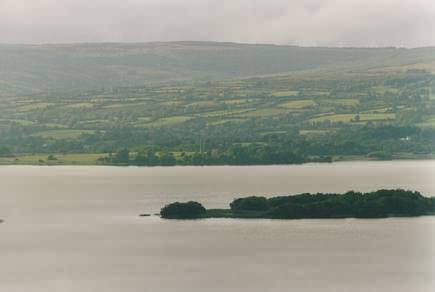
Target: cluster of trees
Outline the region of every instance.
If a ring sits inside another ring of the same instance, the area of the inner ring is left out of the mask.
[[[270,135],[266,138],[262,137],[263,141],[257,141],[257,135],[249,136],[249,130],[241,140],[250,141],[243,143],[236,137],[228,133],[219,134],[215,129],[210,129],[207,143],[202,144],[203,151],[199,151],[199,145],[182,142],[178,145],[169,144],[165,139],[166,135],[163,130],[159,142],[142,150],[124,148],[100,160],[102,163],[145,166],[194,165],[248,165],[279,164],[298,164],[306,162],[331,162],[333,156],[350,155],[364,156],[374,159],[393,159],[395,153],[403,153],[426,154],[435,153],[435,129],[429,129],[423,130],[418,127],[385,125],[377,126],[370,125],[359,128],[347,127],[321,136],[309,137],[295,133]],[[134,140],[138,139],[134,134]]]
[[[192,201],[187,202],[177,202],[169,204],[162,208],[160,212],[161,217],[167,219],[193,219],[200,218],[206,214],[206,210],[200,203]]]
[[[350,191],[344,194],[324,193],[311,194],[307,193],[296,195],[267,198],[259,196],[254,196],[236,199],[230,203],[230,209],[205,209],[200,203],[191,201],[185,203],[175,202],[162,208],[160,213],[162,218],[175,219],[187,219],[216,217],[249,218],[291,219],[314,218],[365,218],[406,217],[426,215],[435,215],[435,197],[429,198],[423,196],[419,193],[400,189],[390,190],[386,189],[365,193]]]
[[[243,123],[236,125],[223,125],[211,126],[198,135],[203,129],[201,125],[195,124],[158,129],[130,129],[118,128],[99,133],[89,134],[73,139],[52,139],[30,136],[26,132],[21,135],[18,130],[12,137],[0,129],[0,156],[10,156],[21,153],[31,154],[36,153],[108,153],[115,152],[110,156],[99,161],[108,164],[143,165],[210,165],[293,164],[315,161],[330,161],[333,156],[353,155],[364,156],[375,159],[392,159],[399,153],[420,154],[435,153],[435,129],[421,129],[417,127],[390,125],[343,126],[336,130],[321,129],[319,135],[308,136],[298,133],[298,128],[290,128],[284,132],[276,133],[272,131],[265,136],[258,128],[271,127],[275,124],[286,124],[285,119],[260,123],[260,121]]]
[[[125,165],[148,166],[172,166],[177,164],[177,160],[172,152],[157,152],[149,150],[137,153],[134,155],[127,149],[125,148],[120,150],[113,154],[111,154],[107,157],[100,157],[99,161],[106,164]]]
[[[257,217],[287,219],[310,218],[343,218],[347,217],[368,218],[379,218],[393,216],[415,216],[431,214],[435,214],[435,198],[427,198],[416,192],[398,189],[396,190],[380,190],[375,192],[363,193],[350,191],[344,194],[325,194],[321,193],[313,194],[307,193],[291,196],[283,196],[270,198],[260,197],[251,197],[236,199],[230,204],[231,210],[236,218],[239,215],[243,217],[253,212]]]
[[[255,165],[278,164],[299,164],[305,162],[306,158],[304,155],[294,152],[290,149],[273,148],[266,145],[253,145],[247,146],[233,145],[227,150],[216,150],[204,152],[200,152],[188,153],[182,152],[176,157],[171,151],[145,151],[132,155],[128,149],[123,149],[112,155],[100,159],[101,162],[111,164],[146,166],[160,166],[183,165]],[[331,160],[322,156],[318,161],[329,161]]]

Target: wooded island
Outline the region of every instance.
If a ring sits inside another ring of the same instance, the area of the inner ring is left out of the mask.
[[[318,193],[314,194],[306,193],[301,194],[268,198],[260,196],[253,196],[235,199],[230,204],[230,209],[207,209],[197,202],[175,202],[163,207],[160,212],[161,217],[167,219],[189,219],[212,218],[257,218],[280,219],[327,218],[375,218],[398,217],[409,217],[435,214],[435,197],[425,197],[418,192],[398,189],[394,190],[380,190],[373,192],[365,193],[350,191],[344,194],[326,193]]]

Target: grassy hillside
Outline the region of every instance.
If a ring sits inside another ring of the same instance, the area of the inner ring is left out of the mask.
[[[0,109],[0,163],[26,163],[73,164],[112,163],[148,165],[195,164],[245,164],[298,163],[312,161],[327,161],[339,159],[383,159],[431,157],[435,154],[435,75],[423,70],[410,70],[403,66],[394,68],[356,72],[323,72],[234,79],[220,81],[167,83],[136,87],[121,87],[111,89],[62,93],[47,93],[29,96],[3,98]],[[130,153],[120,152],[125,147]]]
[[[19,94],[29,94],[53,91],[63,92],[67,91],[114,88],[122,86],[141,86],[159,82],[205,80],[216,80],[291,72],[352,70],[361,72],[369,70],[395,70],[400,67],[435,69],[435,48],[405,49],[386,48],[372,49],[342,48],[308,48],[288,46],[236,44],[230,43],[196,42],[174,42],[169,43],[117,44],[25,45],[0,45],[0,96],[11,96]]]
[[[176,43],[48,45],[37,46],[0,45],[0,163],[87,164],[101,163],[151,165],[196,164],[274,164],[347,159],[383,159],[433,157],[435,150],[435,48],[405,49],[304,48],[285,46],[214,43],[180,42]]]

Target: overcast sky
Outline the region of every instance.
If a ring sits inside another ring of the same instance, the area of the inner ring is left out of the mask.
[[[313,46],[403,46],[410,47],[435,45],[435,0],[0,0],[0,43],[58,43],[81,42],[138,42],[183,40],[226,41],[252,43],[268,43]]]

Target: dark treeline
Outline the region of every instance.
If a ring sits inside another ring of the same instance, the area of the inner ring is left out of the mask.
[[[215,150],[222,151],[228,150],[232,146],[240,144],[245,147],[252,144],[258,144],[267,145],[273,148],[306,155],[366,155],[372,152],[382,151],[391,153],[400,152],[423,153],[435,153],[435,129],[421,129],[417,127],[405,126],[383,125],[349,126],[343,125],[335,131],[329,131],[326,135],[311,136],[307,137],[299,133],[297,128],[290,128],[281,133],[274,133],[272,124],[270,128],[270,134],[264,135],[257,130],[258,124],[248,122],[235,125],[224,125],[209,127],[201,126],[194,123],[159,129],[143,129],[117,128],[91,134],[85,134],[75,139],[49,139],[40,137],[29,136],[27,130],[23,134],[16,128],[10,128],[14,135],[7,134],[7,130],[0,130],[2,136],[0,147],[7,148],[10,153],[90,153],[113,152],[126,148],[134,152],[148,150],[178,152],[206,152]],[[287,121],[274,121],[274,123],[284,123]],[[322,125],[317,125],[316,129],[322,129]]]
[[[259,145],[253,145],[246,147],[235,145],[226,150],[216,150],[204,152],[187,153],[182,152],[176,157],[172,152],[164,151],[155,152],[151,151],[140,152],[133,157],[127,149],[121,150],[110,156],[100,159],[101,163],[126,165],[147,166],[162,166],[185,165],[251,165],[274,164],[299,164],[304,162],[313,161],[313,159],[309,160],[303,155],[284,149],[279,148],[275,149],[269,146]],[[314,161],[331,161],[330,157],[320,157]]]
[[[255,130],[256,125],[239,124],[238,126],[222,126],[210,127],[200,135],[189,135],[193,128],[177,126],[173,128],[140,130],[136,129],[114,129],[103,133],[87,134],[73,140],[49,140],[39,137],[28,136],[22,140],[17,138],[11,139],[4,138],[1,142],[4,146],[0,147],[0,157],[10,157],[17,153],[46,153],[47,155],[55,153],[93,153],[98,152],[113,153],[100,159],[99,163],[110,164],[145,166],[163,165],[242,165],[265,164],[297,164],[307,162],[327,162],[332,161],[333,157],[345,155],[364,156],[373,159],[393,159],[397,153],[428,154],[435,153],[435,129],[423,129],[407,126],[379,125],[368,125],[361,127],[344,126],[339,130],[323,135],[308,137],[299,133],[297,129],[291,129],[286,133],[259,135]]]
[[[161,217],[173,219],[219,217],[250,218],[294,219],[309,218],[379,218],[403,216],[412,216],[431,215],[435,214],[435,197],[429,198],[422,196],[419,192],[415,192],[399,189],[395,190],[380,190],[373,192],[365,193],[350,191],[344,194],[322,193],[313,194],[307,193],[296,195],[267,198],[254,196],[236,199],[230,204],[230,209],[217,209],[203,210],[198,202],[178,203],[170,204],[162,208]]]
[[[152,129],[115,128],[92,134],[85,134],[70,140],[66,139],[60,140],[40,137],[28,136],[32,132],[38,129],[28,129],[24,130],[19,128],[0,129],[2,136],[1,147],[6,147],[15,153],[66,153],[81,152],[88,153],[105,152],[127,148],[135,149],[139,147],[164,149],[178,151],[198,151],[201,143],[204,150],[220,148],[225,148],[232,144],[243,143],[289,144],[293,147],[312,145],[313,152],[317,146],[322,146],[325,152],[330,152],[325,146],[332,143],[342,145],[351,141],[356,144],[366,145],[364,151],[374,150],[379,142],[386,144],[396,141],[397,147],[405,149],[403,138],[410,137],[406,144],[419,150],[434,150],[434,145],[417,145],[424,142],[435,142],[435,129],[425,129],[409,126],[382,125],[348,126],[344,124],[336,131],[323,135],[311,137],[306,137],[300,134],[297,128],[291,127],[280,133],[274,133],[273,128],[275,124],[290,123],[284,119],[274,119],[270,121],[262,121],[263,132],[269,129],[270,133],[266,135],[257,129],[261,126],[253,122],[240,123],[236,125],[229,124],[212,126],[199,125],[193,122],[168,128]],[[350,152],[359,153],[361,150],[349,148]],[[318,124],[314,129],[322,130],[324,126]],[[13,136],[8,132],[13,132]],[[389,149],[394,150],[394,146]]]
[[[160,213],[163,218],[172,219],[193,219],[198,218],[206,213],[206,209],[198,202],[191,201],[184,203],[177,202],[170,204],[166,206],[161,209]]]
[[[271,135],[259,142],[254,142],[256,138],[243,137],[244,140],[253,141],[249,143],[231,143],[229,137],[223,134],[215,141],[211,138],[201,146],[206,150],[199,151],[199,145],[190,145],[167,147],[160,145],[146,148],[139,150],[125,148],[100,159],[100,163],[111,164],[146,166],[163,165],[243,165],[266,164],[298,164],[306,162],[331,162],[333,156],[348,155],[365,156],[374,159],[392,159],[395,153],[431,154],[435,152],[435,130],[424,130],[414,127],[401,127],[389,125],[383,126],[367,126],[357,129],[349,127],[327,136],[321,136],[314,138],[308,138],[296,132],[288,135]]]
[[[435,210],[435,199],[422,196],[419,192],[399,190],[381,190],[374,192],[364,193],[351,191],[344,194],[325,194],[321,193],[313,194],[308,193],[291,196],[283,196],[267,199],[263,197],[249,197],[234,200],[230,205],[233,214],[238,214],[242,215],[247,212],[253,211],[267,218],[293,219],[302,218],[343,218],[347,217],[368,218],[372,218],[394,216],[415,216],[428,214],[432,214]]]

